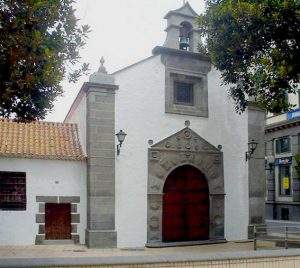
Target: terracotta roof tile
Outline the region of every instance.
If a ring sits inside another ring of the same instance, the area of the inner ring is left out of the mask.
[[[5,119],[0,119],[0,156],[11,157],[33,158],[67,160],[81,160],[85,159],[79,140],[77,126],[76,124],[63,123],[45,122],[40,121],[31,123],[20,123]]]

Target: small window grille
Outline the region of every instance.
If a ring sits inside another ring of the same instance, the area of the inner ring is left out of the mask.
[[[22,172],[7,172],[2,171],[0,174],[0,210],[26,210],[26,173]]]
[[[175,104],[188,105],[194,105],[194,99],[193,84],[189,83],[175,82],[174,85],[174,102]]]

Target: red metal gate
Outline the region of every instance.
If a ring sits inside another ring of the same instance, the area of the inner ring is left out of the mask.
[[[171,172],[166,181],[164,187],[163,204],[162,235],[163,241],[167,242],[176,241],[188,241],[205,240],[209,239],[209,194],[208,185],[204,175],[197,169],[191,166],[184,165]]]

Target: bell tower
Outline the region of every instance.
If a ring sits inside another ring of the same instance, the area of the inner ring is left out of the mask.
[[[180,8],[175,10],[169,11],[165,17],[164,17],[167,21],[167,27],[165,30],[167,33],[166,42],[165,40],[164,46],[170,48],[183,50],[193,52],[198,52],[197,46],[200,41],[200,37],[199,30],[197,27],[196,19],[198,15],[192,8],[188,2],[184,2],[183,6]]]

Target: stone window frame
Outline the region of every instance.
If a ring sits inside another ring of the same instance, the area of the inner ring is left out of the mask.
[[[165,112],[168,113],[187,115],[195,116],[200,117],[204,117],[208,118],[209,115],[208,110],[208,94],[207,75],[203,74],[188,72],[178,69],[168,68],[166,69],[165,100]],[[174,96],[175,82],[193,84],[193,97],[194,101],[193,105],[188,104],[186,105],[176,103]]]
[[[174,97],[174,103],[177,105],[194,106],[194,84],[192,83],[187,83],[175,80],[174,83],[174,91],[173,89]],[[184,85],[190,87],[188,88],[190,92],[189,93],[190,101],[181,101],[177,99],[177,91],[180,90],[180,85],[182,86]]]
[[[44,244],[46,240],[45,237],[45,204],[48,203],[53,203],[57,204],[64,203],[70,203],[71,205],[71,240],[73,240],[75,245],[80,243],[80,236],[78,232],[78,225],[80,222],[80,215],[78,212],[78,204],[80,204],[80,196],[36,196],[36,202],[38,205],[38,213],[36,213],[36,219],[35,221],[37,225],[38,223],[38,234],[36,234],[35,243],[36,245],[40,245]]]

